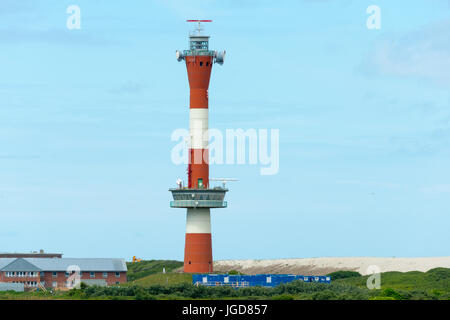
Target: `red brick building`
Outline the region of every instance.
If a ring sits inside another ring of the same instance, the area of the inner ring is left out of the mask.
[[[109,285],[114,285],[127,282],[127,278],[126,274],[127,270],[125,259],[93,258],[0,258],[0,282],[23,283],[26,290],[37,288],[69,289],[75,286],[80,282],[84,282],[89,285],[94,284],[102,286]]]

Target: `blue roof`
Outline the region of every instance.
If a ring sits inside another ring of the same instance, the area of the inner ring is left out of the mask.
[[[0,270],[1,270],[6,266],[8,265],[15,260],[17,260],[17,258],[0,258]]]
[[[40,271],[42,270],[38,267],[22,258],[18,258],[13,261],[1,269],[3,271]]]
[[[77,266],[82,271],[124,272],[128,270],[124,259],[110,258],[17,258],[0,258],[0,271],[34,271],[37,269],[29,270],[22,270],[26,262],[38,269],[44,271],[66,271],[69,266]],[[21,270],[13,270],[12,268],[15,264],[15,260],[24,260],[20,264]],[[9,270],[4,270],[7,266]]]

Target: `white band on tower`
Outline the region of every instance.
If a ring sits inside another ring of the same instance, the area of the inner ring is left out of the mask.
[[[211,233],[210,210],[209,208],[187,208],[186,229],[186,233]]]
[[[208,149],[208,137],[205,135],[208,130],[208,108],[190,108],[190,132],[191,142],[190,149]]]

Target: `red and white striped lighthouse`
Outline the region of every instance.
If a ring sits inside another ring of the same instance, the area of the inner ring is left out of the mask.
[[[184,266],[184,272],[195,273],[213,272],[213,266],[210,208],[223,208],[227,206],[224,200],[225,194],[228,190],[220,187],[210,188],[209,180],[208,119],[208,90],[213,63],[223,64],[225,52],[209,51],[209,36],[202,35],[201,22],[211,22],[211,20],[186,20],[190,22],[198,22],[198,28],[189,35],[189,49],[182,52],[176,51],[178,61],[185,60],[190,88],[190,119],[189,123],[190,129],[188,176],[188,186],[184,189],[180,183],[178,189],[170,189],[174,199],[171,203],[171,207],[180,208],[187,208]]]

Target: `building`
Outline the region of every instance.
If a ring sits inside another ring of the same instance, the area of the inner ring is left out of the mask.
[[[113,285],[127,282],[127,267],[124,259],[94,258],[0,258],[0,283],[23,283],[26,291],[38,287],[61,289],[67,289],[72,287],[76,284],[78,279],[86,284],[109,285]]]
[[[198,23],[198,28],[189,37],[189,49],[182,52],[176,51],[178,61],[185,60],[188,76],[190,91],[190,106],[189,110],[190,126],[188,177],[187,187],[183,187],[181,180],[178,181],[178,188],[170,189],[174,200],[169,204],[174,208],[187,208],[186,221],[185,249],[184,262],[184,272],[195,273],[205,273],[213,271],[212,243],[210,213],[210,208],[225,208],[227,203],[224,199],[227,189],[220,187],[211,188],[209,181],[208,119],[208,91],[212,67],[214,63],[223,64],[225,52],[209,51],[209,36],[202,34],[201,22],[211,22],[211,20],[187,20]]]
[[[62,254],[60,253],[45,253],[43,249],[38,252],[24,253],[0,253],[0,258],[62,258]]]
[[[194,285],[215,286],[229,286],[235,288],[258,286],[265,287],[275,287],[281,284],[289,283],[293,281],[310,282],[331,284],[331,276],[310,276],[287,274],[269,274],[247,275],[210,274],[195,274],[192,279]]]

